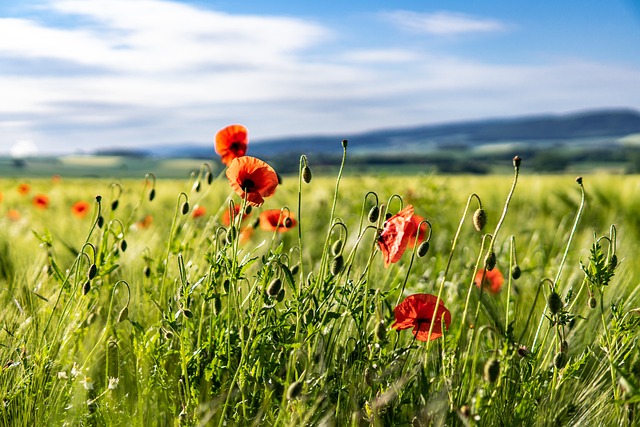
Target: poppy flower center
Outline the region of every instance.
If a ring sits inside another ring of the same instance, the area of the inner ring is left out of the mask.
[[[243,180],[241,187],[244,190],[242,191],[248,192],[254,189],[255,188],[255,184],[253,180],[249,179],[244,179],[246,180]]]
[[[232,142],[229,147],[230,151],[234,152],[239,152],[243,147],[241,143],[239,142]]]

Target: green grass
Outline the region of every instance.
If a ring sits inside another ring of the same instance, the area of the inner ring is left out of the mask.
[[[255,229],[247,241],[220,221],[230,198],[241,204],[222,175],[209,186],[201,174],[199,192],[194,180],[157,180],[154,200],[149,200],[151,182],[140,179],[68,179],[30,178],[31,194],[19,195],[15,189],[23,179],[3,179],[0,227],[1,346],[0,425],[11,425],[355,425],[636,425],[638,421],[640,354],[638,348],[640,267],[634,260],[640,235],[638,176],[584,175],[585,207],[576,223],[582,192],[572,176],[528,176],[525,162],[499,232],[495,232],[513,182],[510,176],[349,176],[349,162],[338,187],[335,178],[315,177],[308,185],[288,175],[273,196],[252,212],[242,226],[253,226],[261,210],[288,207],[301,225],[281,234]],[[371,224],[366,216],[374,204],[390,214],[409,204],[433,226],[430,247],[425,257],[417,257],[409,247],[399,262],[385,268],[375,239],[383,220]],[[414,293],[439,294],[453,317],[445,336],[429,342],[415,341],[410,330],[391,330],[396,303]],[[491,245],[506,280],[499,294],[482,293],[472,282]],[[476,201],[465,207],[472,192],[479,196],[489,221],[481,233],[471,223]],[[92,202],[92,211],[85,219],[74,218],[69,208],[78,199]],[[563,306],[553,315],[547,306],[552,282]],[[40,210],[31,205],[33,195],[40,193],[50,197],[48,209]],[[343,267],[337,270],[331,248],[340,240]],[[208,214],[196,219],[190,215],[195,205],[205,206]],[[523,275],[515,281],[509,273],[516,261]],[[146,228],[138,223],[148,215],[154,219]],[[16,221],[6,217],[10,209],[20,213]],[[268,290],[278,280],[283,291]],[[590,293],[597,301],[590,309]],[[611,267],[614,250],[618,261]]]

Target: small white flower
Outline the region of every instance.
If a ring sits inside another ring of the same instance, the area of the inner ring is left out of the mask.
[[[81,382],[86,390],[93,390],[94,386],[93,382],[90,377],[85,377]]]
[[[57,375],[58,379],[68,379],[68,375],[67,375],[66,371],[59,371]]]
[[[74,363],[74,364],[71,370],[71,374],[73,377],[77,377],[78,376],[82,373],[80,369],[78,368],[77,364]]]
[[[119,382],[119,378],[111,377],[109,377],[108,389],[113,390],[117,388]]]

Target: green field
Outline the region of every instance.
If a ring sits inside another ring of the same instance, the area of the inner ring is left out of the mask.
[[[538,176],[529,174],[524,161],[515,188],[512,174],[485,176],[352,176],[347,159],[344,178],[316,176],[307,185],[297,176],[287,176],[261,208],[254,208],[240,227],[224,225],[221,218],[231,200],[242,205],[223,174],[208,185],[204,169],[188,178],[201,164],[175,164],[175,172],[186,179],[146,179],[141,167],[137,179],[66,178],[51,180],[56,165],[40,170],[40,177],[1,180],[0,227],[1,347],[0,424],[10,426],[57,425],[216,425],[637,425],[640,421],[640,350],[636,344],[640,322],[640,264],[634,261],[640,236],[638,176],[583,175],[585,199],[581,210],[581,189],[573,176]],[[371,222],[368,217],[372,206],[394,215],[409,204],[432,225],[427,255],[424,244],[409,246],[398,262],[385,267],[376,236],[385,229],[384,216]],[[419,341],[410,330],[393,330],[394,308],[412,293],[438,296],[451,315],[449,329],[428,319],[419,320],[445,333],[432,341]],[[298,222],[285,232],[265,231],[256,223],[261,211],[286,207]],[[474,279],[491,251],[505,280],[498,294],[476,286]],[[470,194],[479,195],[488,223],[478,232],[471,219],[479,204]],[[71,206],[80,199],[92,204],[85,218],[73,216]],[[46,207],[33,205],[37,195],[48,197]],[[23,182],[31,187],[26,195],[16,191]],[[193,217],[196,205],[206,209],[204,216]],[[522,274],[515,280],[510,273],[516,263]]]

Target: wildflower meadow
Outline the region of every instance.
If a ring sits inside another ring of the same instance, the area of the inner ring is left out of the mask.
[[[514,156],[511,174],[479,177],[469,175],[357,176],[349,173],[348,141],[335,141],[343,156],[336,176],[313,175],[313,156],[301,156],[299,174],[282,176],[265,161],[252,156],[246,127],[234,124],[217,132],[211,160],[184,180],[160,180],[151,172],[137,180],[71,179],[56,176],[51,179],[3,180],[0,186],[0,297],[3,303],[0,333],[0,424],[8,426],[66,425],[71,426],[302,426],[548,426],[631,426],[640,424],[640,351],[637,344],[640,326],[640,268],[635,260],[640,232],[640,182],[633,176],[536,176],[527,173],[527,160]]]

